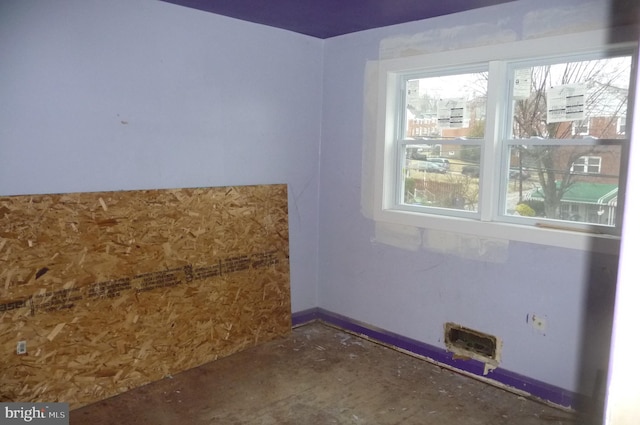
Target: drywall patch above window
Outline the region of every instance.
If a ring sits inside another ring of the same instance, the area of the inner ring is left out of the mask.
[[[607,21],[601,17],[609,15],[609,3],[589,2],[583,4],[531,10],[524,14],[522,21],[505,18],[501,15],[495,17],[495,21],[479,22],[474,24],[440,28],[413,34],[386,38],[381,41],[379,49],[379,59],[387,59],[403,57],[496,44],[511,42],[521,39],[529,39],[596,30],[606,28]],[[634,16],[633,11],[629,11],[629,15]]]
[[[584,4],[578,5],[574,4],[563,7],[559,7],[532,11],[526,14],[523,19],[523,30],[522,38],[525,39],[552,36],[572,32],[590,31],[604,28],[602,16],[606,16],[610,13],[607,9],[608,3],[589,2]]]
[[[445,343],[448,351],[452,352],[456,357],[479,360],[485,364],[484,375],[498,366],[502,349],[502,341],[494,336],[466,328],[454,323],[445,323]]]
[[[511,30],[503,30],[498,23],[494,24],[485,23],[476,24],[437,29],[406,36],[391,37],[380,41],[379,59],[387,59],[411,56],[487,45],[515,41],[518,36]]]

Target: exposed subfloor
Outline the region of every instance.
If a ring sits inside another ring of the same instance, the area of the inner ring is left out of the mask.
[[[183,424],[229,424],[294,425],[337,424],[467,425],[488,424],[549,425],[576,424],[576,419],[570,413],[550,407],[441,368],[425,361],[317,322],[296,328],[289,337],[272,341],[216,361],[71,412],[70,421],[71,425],[132,424],[140,425]]]

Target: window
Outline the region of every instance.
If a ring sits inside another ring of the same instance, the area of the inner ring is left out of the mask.
[[[404,158],[402,165],[402,189],[399,202],[404,208],[415,211],[445,209],[447,214],[473,216],[477,211],[479,184],[477,179],[469,178],[452,178],[451,160],[442,158],[443,152],[448,152],[447,157],[455,157],[454,164],[460,164],[462,160],[468,160],[471,165],[479,166],[480,156],[480,148],[483,142],[487,86],[486,67],[449,74],[426,75],[415,78],[408,76],[404,84],[407,88],[403,110],[403,124],[400,130],[402,135],[398,142],[398,156]],[[417,139],[407,135],[416,134],[410,130],[427,118],[430,125],[429,131]]]
[[[575,120],[572,124],[572,135],[576,136],[577,135],[589,135],[589,121],[587,118],[586,120],[576,121]]]
[[[601,164],[602,158],[595,156],[584,156],[577,159],[573,164],[571,168],[571,173],[582,174],[599,174],[601,169]]]
[[[617,127],[617,134],[618,134],[622,135],[626,133],[626,116],[622,116],[618,118]]]
[[[586,234],[619,234],[622,199],[618,200],[618,187],[624,184],[629,139],[624,124],[631,96],[630,83],[637,48],[631,43],[608,47],[605,33],[573,34],[555,39],[541,39],[455,52],[442,52],[427,56],[389,60],[381,64],[381,119],[379,124],[378,181],[376,196],[377,219],[432,228],[506,237],[537,242],[540,238],[536,234],[551,229]],[[442,166],[443,157],[448,158],[448,167]]]

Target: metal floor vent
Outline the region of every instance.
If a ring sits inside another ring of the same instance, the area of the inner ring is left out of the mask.
[[[478,357],[497,360],[497,349],[498,343],[496,337],[477,331],[469,329],[453,323],[447,323],[445,326],[445,344],[449,350],[461,355],[467,354],[471,357]]]

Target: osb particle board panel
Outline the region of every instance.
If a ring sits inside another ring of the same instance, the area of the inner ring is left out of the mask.
[[[0,401],[69,402],[72,409],[216,359],[291,332],[288,245],[287,195],[285,185],[251,186],[0,197]],[[16,355],[17,341],[27,341],[27,355]]]

